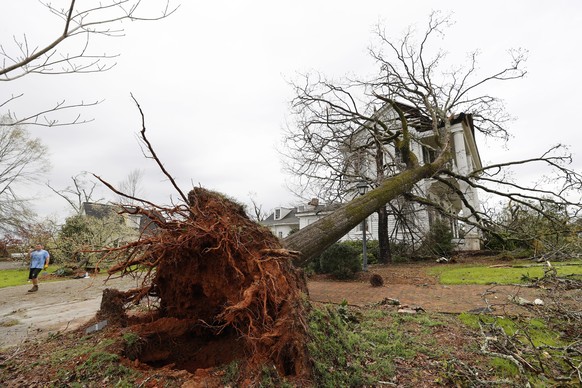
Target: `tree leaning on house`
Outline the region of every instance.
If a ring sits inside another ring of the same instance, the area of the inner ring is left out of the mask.
[[[524,77],[525,52],[510,51],[510,65],[486,75],[478,75],[477,52],[470,53],[468,62],[462,65],[445,66],[446,54],[438,50],[431,53],[430,44],[451,21],[433,13],[425,31],[415,42],[415,35],[410,31],[400,41],[390,40],[379,27],[376,33],[381,46],[369,50],[378,67],[378,76],[362,80],[349,80],[342,83],[329,82],[320,75],[305,75],[304,80],[295,84],[296,96],[292,102],[296,124],[290,128],[286,137],[288,169],[296,175],[298,187],[316,189],[328,198],[347,200],[358,182],[363,180],[375,188],[365,195],[350,200],[333,213],[286,238],[283,242],[287,248],[301,252],[300,262],[315,257],[374,212],[399,197],[417,203],[445,216],[459,220],[470,227],[487,231],[496,238],[503,238],[497,231],[498,224],[473,203],[471,196],[478,191],[516,202],[551,221],[558,221],[546,210],[549,205],[560,204],[574,212],[581,207],[579,196],[571,195],[582,187],[582,176],[568,167],[571,156],[563,153],[563,146],[553,147],[539,157],[462,170],[450,168],[454,153],[453,125],[460,119],[469,116],[475,131],[486,137],[509,138],[507,126],[509,119],[501,100],[491,95],[485,88],[498,82],[515,80]],[[554,169],[553,190],[536,185],[523,186],[506,179],[504,173],[511,167],[528,163],[537,163]],[[444,207],[432,196],[425,196],[414,187],[427,178],[437,180],[450,196],[463,204],[463,213],[454,213]],[[432,143],[427,145],[433,156],[425,161],[413,145],[418,139],[419,128],[432,133]],[[368,162],[377,161],[375,174],[366,174],[366,169],[355,168],[350,158],[355,155]],[[388,170],[390,157],[403,166],[398,170]],[[393,116],[378,113],[389,108],[396,113],[397,126]],[[363,130],[365,141],[354,141]]]

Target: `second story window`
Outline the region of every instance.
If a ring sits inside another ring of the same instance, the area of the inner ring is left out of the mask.
[[[275,209],[275,217],[274,215],[275,220],[279,220],[281,217],[280,218],[281,214],[281,209]]]
[[[401,163],[402,161],[402,156],[400,148],[396,147],[394,149],[394,155],[395,159],[394,162],[397,163]]]
[[[426,146],[423,146],[422,149],[423,156],[423,160],[424,164],[428,164],[434,162],[437,156],[436,151]]]

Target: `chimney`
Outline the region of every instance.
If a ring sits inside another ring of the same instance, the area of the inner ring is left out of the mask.
[[[312,198],[308,203],[308,205],[316,207],[319,205],[319,200],[316,198]]]

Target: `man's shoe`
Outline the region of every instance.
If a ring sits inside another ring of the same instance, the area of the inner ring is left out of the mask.
[[[38,287],[39,286],[35,285],[29,290],[27,291],[30,292],[34,292],[38,291]]]

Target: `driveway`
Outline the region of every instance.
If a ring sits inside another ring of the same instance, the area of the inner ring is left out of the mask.
[[[77,328],[93,317],[100,306],[102,292],[106,288],[116,288],[122,290],[126,290],[137,286],[136,281],[129,278],[123,279],[113,279],[104,284],[104,276],[93,278],[69,280],[45,283],[41,280],[39,284],[39,291],[35,293],[28,293],[29,285],[4,288],[0,289],[0,348],[18,345],[29,336],[33,337],[62,330]]]

